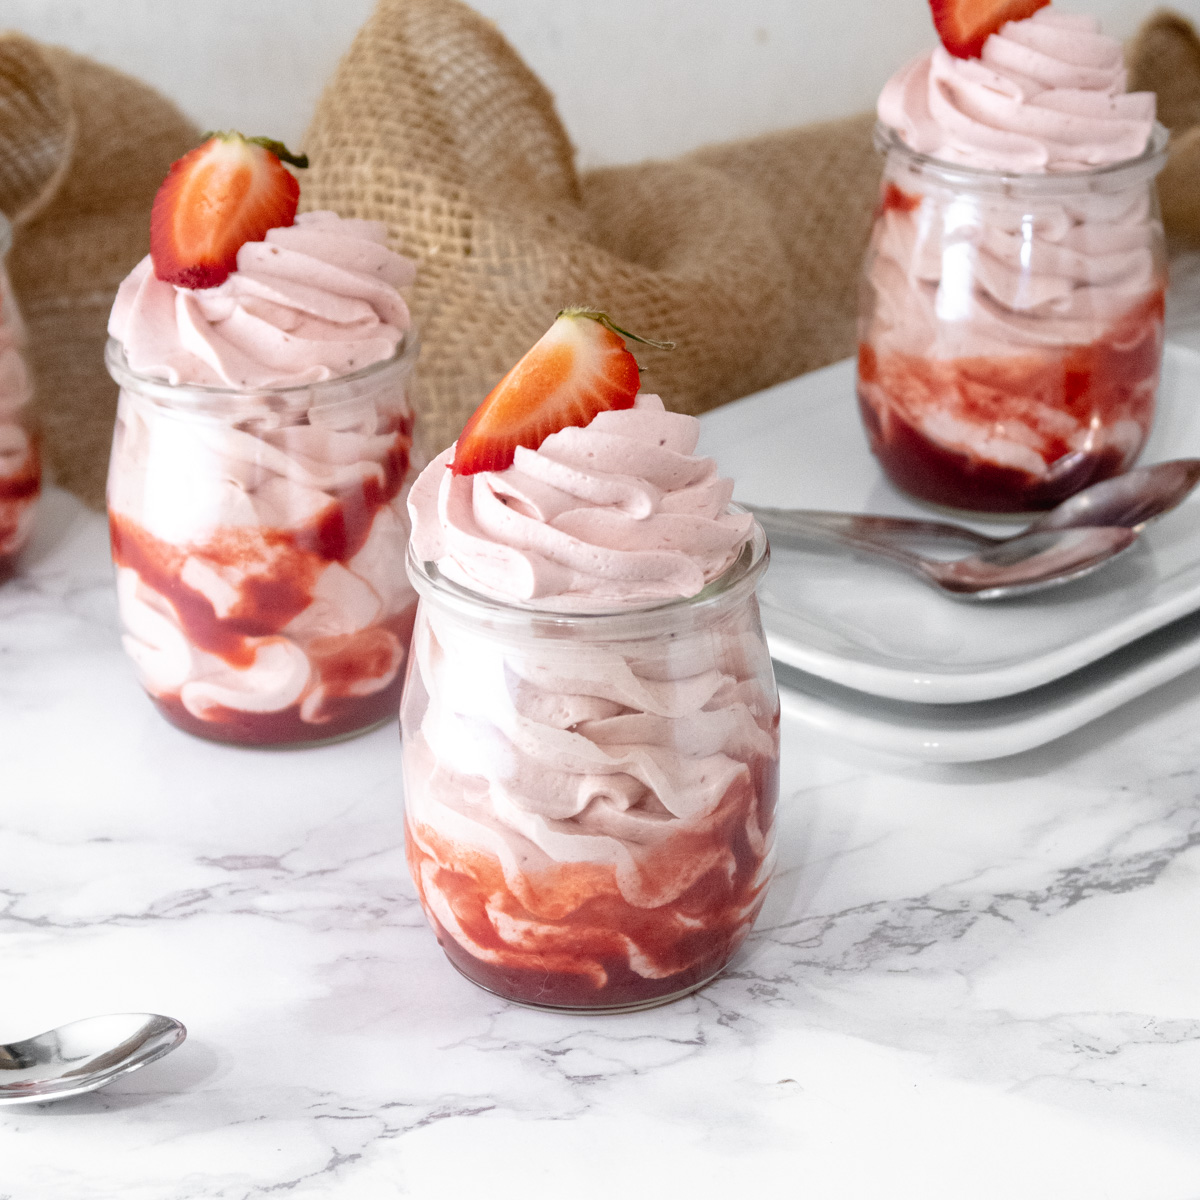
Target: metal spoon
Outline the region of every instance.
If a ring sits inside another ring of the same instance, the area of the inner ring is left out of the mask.
[[[1017,535],[998,539],[952,523],[870,515],[743,506],[755,514],[769,534],[845,545],[885,557],[917,575],[921,580],[963,599],[988,600],[1024,594],[1080,578],[1132,545],[1147,522],[1177,506],[1200,480],[1200,459],[1179,459],[1140,468],[1090,486],[1036,519]],[[957,559],[938,558],[915,552],[913,545],[944,551],[949,549],[975,551]]]
[[[159,1059],[180,1045],[186,1037],[186,1028],[176,1019],[144,1012],[91,1017],[70,1023],[22,1041],[0,1045],[0,1105],[53,1101],[93,1091],[121,1076]]]

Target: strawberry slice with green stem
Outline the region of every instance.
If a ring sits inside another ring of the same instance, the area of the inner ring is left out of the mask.
[[[980,57],[985,42],[990,35],[997,32],[1008,22],[1028,18],[1051,0],[930,0],[934,23],[942,43],[950,54],[962,58]]]
[[[157,279],[190,288],[218,287],[236,267],[237,252],[244,243],[262,240],[269,229],[293,224],[298,206],[299,182],[283,165],[284,160],[298,167],[307,167],[307,157],[292,155],[283,144],[264,138],[247,138],[236,132],[211,133],[204,143],[175,162],[154,198],[151,216],[151,255]]]
[[[638,364],[625,345],[625,338],[661,349],[672,349],[674,344],[642,338],[617,327],[604,312],[583,308],[568,308],[561,311],[552,326],[492,390],[465,425],[456,446],[452,469],[457,476],[507,469],[513,463],[517,446],[536,449],[548,436],[568,426],[586,426],[601,411],[632,408],[641,381]]]

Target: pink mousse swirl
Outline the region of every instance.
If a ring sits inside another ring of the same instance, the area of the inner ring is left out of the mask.
[[[904,66],[883,88],[878,104],[878,117],[920,154],[981,169],[1025,173],[1073,171],[1111,164],[1139,156],[1147,145],[1155,119],[1155,95],[1149,92],[1128,93],[1121,43],[1101,33],[1097,19],[1043,9],[1030,18],[1009,23],[986,40],[980,59],[953,58],[942,46]]]
[[[135,372],[171,383],[244,389],[301,385],[342,376],[391,357],[411,322],[407,305],[396,289],[411,285],[416,273],[412,261],[386,248],[383,223],[343,218],[329,211],[301,214],[291,226],[270,229],[263,241],[246,243],[238,251],[237,268],[220,287],[193,290],[158,280],[148,255],[121,284],[109,321],[109,333],[123,345],[128,366]]]
[[[628,607],[694,595],[729,567],[751,535],[752,517],[726,511],[734,484],[718,476],[714,460],[694,455],[700,424],[694,417],[667,412],[658,396],[639,395],[633,409],[601,412],[586,428],[570,426],[548,437],[536,451],[518,447],[513,465],[505,470],[458,477],[450,472],[453,446],[432,462],[414,484],[409,501],[415,554],[421,562],[434,562],[445,577],[492,597],[562,611],[589,611]]]

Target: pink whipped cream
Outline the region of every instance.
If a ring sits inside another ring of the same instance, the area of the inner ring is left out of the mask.
[[[413,281],[414,263],[386,248],[384,225],[316,211],[239,249],[237,270],[217,288],[193,290],[158,281],[147,257],[122,284],[108,326],[135,374],[175,385],[229,388],[208,406],[165,402],[132,380],[123,379],[107,498],[126,646],[148,690],[176,725],[227,740],[268,744],[339,736],[395,715],[416,599],[402,569],[409,530],[406,503],[414,421],[407,395],[412,353],[395,357],[411,321],[397,288]],[[263,396],[258,390],[297,387],[297,391]]]
[[[413,283],[415,264],[386,248],[386,226],[378,222],[342,218],[330,211],[298,215],[293,225],[270,230],[263,241],[246,243],[238,252],[237,269],[217,288],[192,290],[158,280],[148,255],[121,284],[110,318],[109,333],[122,344],[129,367],[135,372],[177,384],[242,388],[293,386],[335,378],[391,357],[411,322],[408,308],[397,290]]]
[[[730,566],[751,534],[752,517],[726,512],[734,484],[719,476],[713,459],[694,456],[700,425],[695,418],[666,411],[659,396],[643,394],[632,409],[602,412],[585,428],[570,426],[548,437],[536,451],[519,447],[511,468],[461,477],[451,473],[453,446],[433,461],[415,482],[409,499],[414,551],[421,562],[434,562],[443,576],[492,597],[563,611],[584,611],[635,606],[698,593]]]
[[[902,193],[922,199],[918,209],[886,208],[877,221],[869,281],[877,299],[871,340],[880,354],[895,350],[940,359],[996,355],[1064,345],[1085,345],[1104,334],[1123,314],[1161,284],[1161,266],[1156,255],[1157,228],[1147,187],[1125,189],[1115,194],[1088,193],[1042,201],[1035,206],[1002,195],[977,197],[968,208],[958,196],[894,167],[891,176]]]
[[[1022,173],[1076,171],[1138,157],[1146,147],[1155,119],[1155,95],[1149,92],[1128,93],[1121,42],[1102,34],[1096,18],[1043,9],[1027,19],[1009,23],[986,40],[980,59],[958,59],[940,46],[905,66],[885,86],[878,102],[878,116],[918,153],[980,169]]]

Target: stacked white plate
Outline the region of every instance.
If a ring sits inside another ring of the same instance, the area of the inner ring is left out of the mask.
[[[989,603],[958,602],[884,562],[828,549],[804,549],[776,542],[759,599],[786,715],[811,727],[878,750],[924,761],[965,762],[1011,755],[1059,737],[1200,664],[1200,499],[1199,493],[1149,527],[1133,549],[1090,577],[1025,598]],[[858,416],[851,359],[714,410],[702,418],[701,446],[737,484],[735,499],[763,505],[929,517],[929,513],[888,484],[868,449]],[[1200,454],[1200,351],[1168,342],[1153,434],[1141,463]],[[978,529],[1003,535],[1015,526],[972,522]]]

